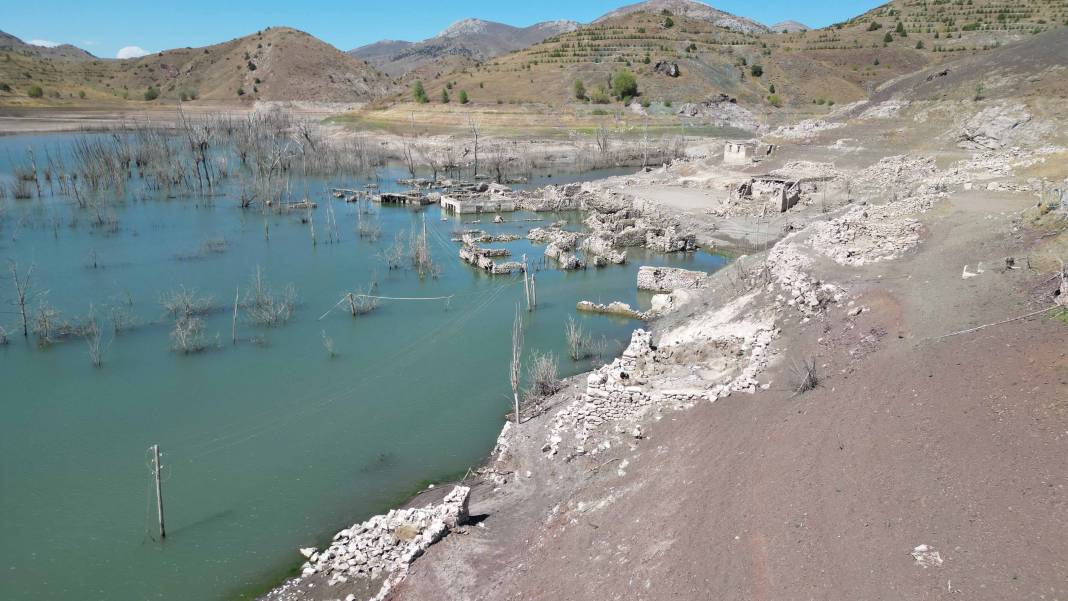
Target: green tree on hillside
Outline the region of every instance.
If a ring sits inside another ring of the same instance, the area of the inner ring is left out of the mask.
[[[159,89],[151,85],[144,93],[143,97],[145,101],[151,101],[156,99],[159,97],[160,93]]]
[[[884,44],[887,44],[892,42],[893,41],[893,37],[890,32],[886,32],[886,33],[883,40]]]
[[[422,82],[418,80],[412,85],[412,98],[418,103],[427,103],[429,100]]]
[[[584,84],[581,79],[575,79],[573,86],[573,93],[575,98],[579,100],[586,100],[586,90]]]
[[[465,90],[461,90],[459,93],[459,102],[462,104],[466,104],[469,102],[469,98],[468,94]]]
[[[896,28],[896,31],[899,37],[907,37],[908,35],[902,22],[898,21]]]
[[[622,70],[617,72],[613,75],[611,83],[613,95],[622,100],[638,95],[638,85],[634,74],[626,70]]]
[[[763,67],[760,65],[756,65],[752,65],[750,70],[752,75],[755,77],[761,77],[763,74]]]
[[[441,103],[446,104],[450,102],[450,97],[448,93],[447,89],[442,89],[441,98]]]
[[[31,98],[39,98],[43,97],[44,93],[42,88],[38,85],[32,85],[28,90],[28,96]]]
[[[666,28],[671,28],[674,26],[674,22],[672,18],[670,17],[666,17],[662,25]]]

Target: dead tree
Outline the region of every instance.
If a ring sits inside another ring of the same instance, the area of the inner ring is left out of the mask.
[[[522,349],[522,319],[518,305],[516,308],[512,334],[512,360],[510,368],[510,379],[514,401],[515,421],[517,428],[520,423],[519,386],[520,380],[521,361]]]
[[[21,320],[24,337],[28,337],[29,327],[29,321],[27,309],[28,299],[31,295],[33,274],[35,270],[35,265],[31,264],[26,273],[20,276],[17,263],[9,259],[9,269],[14,288],[16,292],[16,302]]]

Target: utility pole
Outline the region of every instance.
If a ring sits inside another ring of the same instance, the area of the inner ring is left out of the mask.
[[[161,539],[165,538],[164,513],[161,486],[161,469],[159,445],[156,444],[151,447],[153,458],[153,474],[156,492],[159,530]]]

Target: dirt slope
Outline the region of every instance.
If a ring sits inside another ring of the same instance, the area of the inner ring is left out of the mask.
[[[27,103],[26,91],[33,84],[45,89],[45,102],[79,102],[83,92],[88,102],[142,101],[148,87],[159,89],[161,102],[172,102],[180,98],[247,103],[257,100],[278,101],[358,102],[368,101],[385,94],[390,82],[366,63],[348,55],[306,33],[291,28],[270,28],[251,35],[207,47],[169,50],[135,59],[74,61],[45,59],[15,54],[0,60],[0,81],[7,81],[13,88],[13,93],[0,95],[0,102],[10,104]]]

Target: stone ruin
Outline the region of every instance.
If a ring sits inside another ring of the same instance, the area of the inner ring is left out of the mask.
[[[691,289],[703,287],[708,284],[710,276],[706,272],[694,271],[678,268],[645,266],[641,266],[637,276],[637,288],[640,290],[663,293],[669,293],[677,289]]]
[[[797,204],[801,197],[801,182],[780,176],[769,175],[753,176],[748,182],[740,185],[738,189],[738,197],[763,200],[767,207],[769,202],[776,212],[784,213]]]

